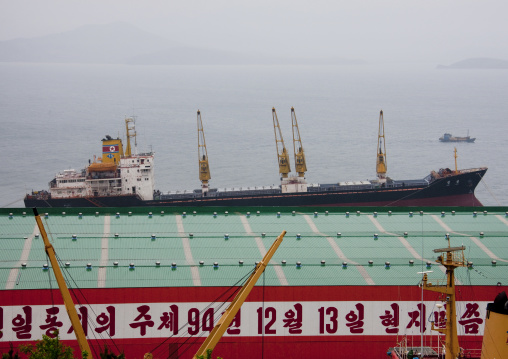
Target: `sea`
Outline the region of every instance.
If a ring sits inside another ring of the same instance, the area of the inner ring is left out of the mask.
[[[329,66],[146,66],[72,64],[0,63],[0,207],[23,207],[23,195],[34,190],[48,189],[48,182],[63,169],[82,169],[101,154],[101,141],[106,135],[125,138],[125,118],[135,116],[137,152],[155,151],[156,188],[163,192],[200,188],[198,168],[197,111],[201,112],[211,173],[210,187],[231,188],[277,185],[279,181],[272,111],[275,107],[284,140],[294,167],[291,107],[294,107],[307,162],[306,178],[309,183],[328,183],[374,179],[376,175],[376,157],[379,114],[383,109],[384,115],[388,176],[394,179],[421,179],[434,170],[455,167],[454,147],[457,151],[458,168],[489,167],[488,172],[477,188],[476,195],[483,205],[508,206],[508,187],[506,154],[508,141],[508,70],[439,70],[429,64],[404,64]],[[475,143],[442,143],[438,140],[446,131],[455,135],[476,137]]]

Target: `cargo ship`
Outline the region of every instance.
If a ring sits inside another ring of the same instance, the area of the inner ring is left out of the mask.
[[[49,190],[33,191],[24,197],[25,207],[128,207],[140,206],[249,206],[482,206],[473,192],[487,171],[486,167],[458,170],[455,152],[455,169],[444,168],[431,172],[422,179],[396,180],[387,176],[387,167],[383,112],[380,111],[376,167],[377,179],[365,181],[344,181],[326,184],[308,183],[305,178],[306,166],[305,156],[294,108],[291,109],[295,169],[297,174],[292,176],[288,152],[284,144],[276,112],[273,107],[272,115],[281,183],[277,186],[266,186],[225,189],[209,187],[211,177],[200,110],[197,112],[198,134],[198,160],[201,188],[190,190],[165,193],[155,189],[154,164],[154,153],[137,153],[131,146],[131,139],[136,136],[135,125],[133,118],[125,118],[126,132],[126,145],[125,150],[121,139],[107,136],[102,140],[102,157],[90,163],[87,168],[80,170],[69,169],[57,174],[49,184]]]
[[[438,139],[442,142],[465,142],[472,143],[477,139],[475,138],[471,138],[469,135],[462,137],[453,136],[453,135],[449,133],[446,133],[441,137]]]

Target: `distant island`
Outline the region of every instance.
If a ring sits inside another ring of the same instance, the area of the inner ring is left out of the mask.
[[[169,39],[146,32],[130,24],[122,22],[100,25],[85,25],[73,30],[61,33],[26,39],[22,38],[5,41],[0,41],[0,62],[51,63],[110,64],[145,65],[351,65],[364,64],[362,60],[333,57],[325,58],[286,57],[268,56],[264,54],[255,54],[208,48],[200,48],[178,42],[178,39]]]
[[[489,58],[470,58],[452,64],[448,66],[440,65],[437,66],[437,69],[508,69],[508,60],[497,59]]]

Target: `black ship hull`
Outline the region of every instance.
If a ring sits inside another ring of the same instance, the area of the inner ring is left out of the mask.
[[[194,207],[205,206],[338,206],[482,206],[481,202],[474,196],[474,190],[486,172],[487,168],[481,168],[432,180],[430,183],[425,184],[421,181],[398,181],[398,186],[384,187],[354,187],[339,190],[332,188],[325,190],[321,189],[314,191],[310,187],[308,192],[292,193],[283,193],[276,191],[269,193],[255,193],[255,191],[239,191],[235,193],[210,194],[206,196],[200,195],[162,197],[158,199],[145,201],[134,195],[93,197],[55,198],[47,198],[43,199],[28,195],[24,199],[25,207],[126,207],[149,206],[190,206]]]

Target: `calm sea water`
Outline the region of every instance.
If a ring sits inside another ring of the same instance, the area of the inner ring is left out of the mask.
[[[211,185],[215,187],[242,187],[277,184],[279,180],[271,112],[272,107],[276,108],[287,149],[293,154],[290,109],[295,108],[308,165],[307,179],[311,183],[374,179],[379,110],[384,111],[389,176],[396,179],[424,178],[430,170],[454,166],[453,147],[457,147],[459,168],[489,167],[486,177],[477,189],[477,197],[486,205],[508,205],[508,185],[506,166],[508,103],[508,70],[437,70],[427,67],[313,66],[134,66],[35,64],[0,64],[0,181],[0,207],[23,207],[22,198],[27,191],[45,189],[57,171],[70,168],[81,169],[101,151],[101,139],[106,135],[125,136],[124,116],[137,115],[138,151],[154,150],[156,154],[156,187],[162,191],[191,189],[200,187],[198,173],[196,111],[201,109],[212,176]],[[439,143],[438,139],[445,131],[463,137],[468,133],[477,139],[474,144]]]

